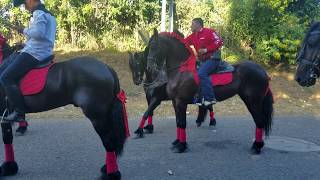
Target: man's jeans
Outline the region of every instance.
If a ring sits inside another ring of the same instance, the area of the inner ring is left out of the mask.
[[[213,87],[211,81],[210,75],[214,72],[220,63],[221,62],[220,60],[216,60],[208,59],[200,65],[200,67],[198,73],[200,81],[200,93],[201,97],[203,97],[205,101],[211,101],[215,100],[215,96],[213,91]]]

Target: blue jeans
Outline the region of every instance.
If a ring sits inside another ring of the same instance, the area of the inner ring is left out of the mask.
[[[12,105],[17,112],[23,113],[25,112],[24,99],[20,91],[19,83],[22,78],[32,69],[37,65],[41,63],[40,62],[32,56],[26,53],[21,53],[16,57],[10,61],[6,61],[1,65],[0,70],[0,82],[5,91],[5,93],[9,99],[10,105]]]
[[[200,67],[198,71],[198,73],[200,81],[200,93],[201,97],[203,97],[205,101],[211,101],[215,100],[215,96],[213,91],[213,87],[211,81],[210,75],[214,72],[220,63],[220,60],[214,60],[208,59],[200,65]]]

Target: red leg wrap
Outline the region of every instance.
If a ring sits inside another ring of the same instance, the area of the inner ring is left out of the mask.
[[[152,125],[153,118],[154,117],[150,116],[148,118],[148,125]]]
[[[214,118],[214,112],[212,112],[214,111],[210,112],[210,120],[213,120]]]
[[[261,128],[256,128],[256,142],[263,142],[263,129]]]
[[[144,128],[144,123],[145,125],[146,118],[142,117],[141,121],[140,122],[139,128]]]
[[[185,143],[186,141],[186,130],[183,128],[179,128],[180,130],[179,136],[179,140],[180,142]]]
[[[13,145],[11,144],[6,144],[4,145],[5,147],[5,162],[14,162],[15,160],[14,156],[14,152]]]
[[[28,123],[25,121],[20,121],[19,123],[19,127],[24,127],[28,126]]]
[[[107,152],[106,154],[106,158],[107,174],[113,173],[118,171],[117,158],[115,152]]]

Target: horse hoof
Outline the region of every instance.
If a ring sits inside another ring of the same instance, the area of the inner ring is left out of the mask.
[[[172,145],[171,149],[174,150],[179,143],[180,143],[178,139],[177,139],[171,143]]]
[[[261,152],[262,147],[263,149],[264,143],[265,142],[257,142],[255,141],[252,146],[251,149],[252,154],[260,154]]]
[[[23,136],[27,130],[27,126],[21,126],[17,128],[16,131],[16,136]]]
[[[198,128],[199,127],[203,124],[201,123],[196,123]]]
[[[144,127],[144,130],[147,132],[145,133],[152,134],[153,133],[154,127],[152,124],[150,125],[148,125]]]
[[[108,174],[106,172],[106,165],[103,165],[100,169],[101,174],[106,174],[104,175]]]
[[[142,128],[138,128],[134,133],[136,134],[136,138],[143,138],[144,137],[144,133]]]
[[[197,127],[200,127],[201,126],[203,121],[201,121],[197,119],[196,121]]]
[[[17,174],[18,170],[18,166],[16,162],[4,162],[1,166],[1,176],[12,176],[16,174]]]
[[[174,153],[182,153],[186,152],[187,148],[187,143],[185,142],[183,143],[179,142],[175,147],[173,150]]]
[[[216,124],[216,119],[214,118],[211,120],[210,121],[209,126],[214,126],[215,128]]]
[[[117,172],[111,173],[110,174],[104,173],[101,175],[100,180],[121,180],[121,174],[118,170]]]

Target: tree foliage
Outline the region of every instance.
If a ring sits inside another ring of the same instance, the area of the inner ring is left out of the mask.
[[[208,0],[175,0],[176,8],[176,28],[180,30],[186,35],[190,33],[190,24],[192,19],[196,17],[202,17],[205,21],[205,25],[218,30],[222,35],[225,41],[225,46],[242,50],[250,50],[254,55],[275,63],[280,62],[293,63],[295,54],[306,29],[313,19],[319,19],[320,15],[320,0],[314,0]],[[144,45],[138,35],[138,30],[142,30],[146,32],[152,32],[153,27],[159,27],[160,23],[161,0],[45,0],[46,7],[56,16],[58,23],[57,42],[57,46],[62,47],[68,44],[73,47],[88,48],[109,48],[111,47],[122,50],[135,49],[142,49]],[[30,15],[19,8],[11,8],[11,0],[0,0],[0,6],[1,16],[9,20],[14,24],[20,23],[27,25]],[[2,26],[0,26],[0,31],[8,36],[11,35],[16,39],[21,38]]]

